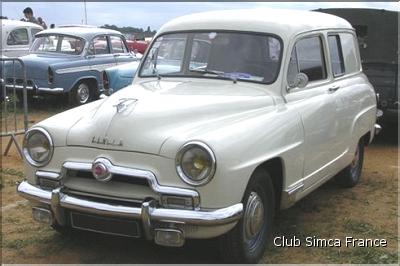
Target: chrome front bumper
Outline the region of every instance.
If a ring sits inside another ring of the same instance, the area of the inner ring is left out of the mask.
[[[154,232],[158,229],[153,226],[154,222],[165,223],[171,225],[187,225],[203,227],[219,227],[219,230],[214,230],[215,237],[226,232],[224,230],[230,230],[242,216],[243,208],[243,204],[239,203],[228,207],[211,211],[193,210],[188,210],[161,208],[156,207],[154,201],[143,202],[141,207],[132,207],[93,201],[65,194],[62,192],[62,188],[58,188],[51,191],[45,190],[30,184],[24,180],[17,188],[18,193],[23,197],[33,202],[48,205],[55,220],[61,225],[65,225],[64,209],[73,210],[96,215],[112,217],[127,218],[141,221],[144,234],[147,239],[154,239]],[[183,235],[188,235],[183,232]]]

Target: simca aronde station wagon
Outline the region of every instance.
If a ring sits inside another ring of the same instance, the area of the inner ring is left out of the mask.
[[[364,146],[372,141],[376,128],[376,97],[373,88],[362,71],[355,33],[348,22],[335,16],[314,12],[259,9],[199,13],[178,18],[164,25],[158,32],[141,62],[132,84],[103,99],[59,114],[35,125],[26,133],[23,146],[26,162],[26,180],[18,186],[18,192],[33,203],[33,216],[35,220],[47,223],[62,232],[71,228],[135,237],[142,237],[164,246],[182,246],[186,239],[219,237],[222,258],[229,262],[257,262],[264,252],[277,210],[287,208],[333,177],[344,187],[352,187],[359,181],[362,168]]]
[[[103,90],[101,81],[102,71],[108,67],[130,62],[138,60],[134,54],[128,51],[124,37],[118,31],[103,29],[92,27],[62,27],[43,31],[37,34],[29,55],[21,57],[26,67],[29,96],[36,94],[68,94],[70,103],[76,105],[80,105],[97,98]],[[7,73],[6,67],[7,86],[12,88],[14,80],[10,77],[13,73]],[[17,88],[22,88],[22,79],[17,78],[16,82]],[[12,72],[11,69],[7,72]]]

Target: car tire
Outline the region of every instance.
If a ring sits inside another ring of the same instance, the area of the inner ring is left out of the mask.
[[[338,185],[345,188],[349,188],[353,187],[359,182],[361,175],[363,165],[364,153],[364,143],[361,141],[358,142],[357,148],[355,152],[354,157],[351,163],[344,169],[338,174],[335,176],[335,180]]]
[[[235,227],[226,234],[220,237],[219,244],[221,257],[224,263],[258,263],[265,251],[268,239],[272,232],[275,210],[275,193],[272,181],[270,175],[265,170],[257,170],[252,176],[246,189],[242,202],[244,206],[243,215]],[[260,222],[260,215],[262,219]]]
[[[93,99],[93,93],[88,83],[84,82],[80,82],[73,88],[69,94],[69,103],[74,106],[77,106],[85,104],[89,102]]]
[[[53,223],[51,226],[53,229],[62,235],[69,235],[73,233],[73,228],[72,228],[68,226],[62,226],[57,223]]]

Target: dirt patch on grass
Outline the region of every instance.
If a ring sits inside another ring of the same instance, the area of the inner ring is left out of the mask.
[[[333,247],[275,247],[271,241],[261,262],[266,263],[397,263],[398,231],[397,227],[398,215],[398,157],[397,134],[384,134],[373,144],[366,148],[363,172],[360,184],[351,189],[341,189],[333,182],[328,182],[292,207],[279,213],[277,218],[274,236],[297,237],[339,238],[343,241],[347,235],[356,238],[385,238],[388,242],[387,248]],[[46,225],[39,224],[33,221],[29,204],[23,203],[2,211],[2,263],[215,263],[219,262],[217,243],[213,240],[189,241],[181,248],[165,248],[145,241],[84,232],[74,233],[64,236],[54,231]],[[23,179],[23,165],[16,150],[12,149],[9,156],[3,158],[0,174],[1,176],[2,206],[8,206],[22,200],[15,192],[16,183]],[[31,120],[40,121],[54,112],[38,111],[31,114]],[[5,140],[2,140],[3,149]]]

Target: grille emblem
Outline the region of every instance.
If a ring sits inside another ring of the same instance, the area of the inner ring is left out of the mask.
[[[96,180],[103,182],[107,182],[107,181],[111,180],[112,176],[107,166],[107,165],[102,162],[94,162],[92,166],[92,173]]]

